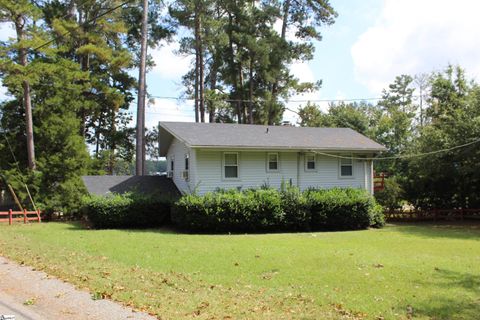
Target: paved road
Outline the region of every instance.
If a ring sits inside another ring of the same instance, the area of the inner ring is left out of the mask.
[[[138,320],[154,320],[155,318],[144,313],[136,312],[117,303],[107,300],[92,300],[90,293],[78,290],[72,285],[50,277],[43,272],[33,270],[29,267],[19,265],[0,256],[0,315],[16,315],[15,320],[56,320],[60,319],[79,320],[125,319]]]
[[[15,316],[15,320],[41,320],[45,318],[34,312],[28,307],[21,304],[14,300],[8,295],[7,295],[2,292],[0,292],[0,320],[2,315],[11,315]]]

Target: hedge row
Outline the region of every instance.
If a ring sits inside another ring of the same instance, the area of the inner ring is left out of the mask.
[[[301,192],[296,188],[288,188],[284,190],[264,189],[240,191],[233,190],[225,192],[208,193],[203,196],[195,195],[185,195],[174,204],[172,214],[172,221],[179,227],[187,231],[202,232],[253,232],[286,231],[346,230],[364,229],[370,227],[380,227],[384,225],[384,220],[382,207],[375,203],[375,199],[363,190],[349,188],[343,189],[339,188],[322,190],[314,189]]]
[[[83,199],[83,211],[95,228],[139,228],[154,227],[162,225],[170,216],[172,202],[170,198],[148,196],[132,193],[114,194],[106,196],[88,196]]]

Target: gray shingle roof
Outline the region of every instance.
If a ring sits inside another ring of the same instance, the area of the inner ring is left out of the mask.
[[[256,125],[213,123],[162,122],[160,122],[160,147],[161,155],[165,155],[171,142],[171,134],[191,147],[200,147],[215,148],[219,147],[234,148],[290,149],[306,149],[332,151],[369,151],[376,152],[385,150],[385,147],[349,128],[324,128]]]
[[[96,195],[106,195],[110,193],[115,193],[122,194],[128,192],[137,192],[142,194],[155,195],[153,196],[162,195],[170,196],[174,197],[179,195],[179,192],[172,180],[162,176],[112,176],[105,175],[101,176],[82,176],[82,179],[89,193]]]

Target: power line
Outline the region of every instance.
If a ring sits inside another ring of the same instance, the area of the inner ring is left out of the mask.
[[[374,101],[383,100],[385,97],[367,97],[365,98],[327,99],[282,99],[281,102],[288,103],[313,102],[344,102],[367,101]],[[223,99],[212,99],[204,98],[203,101],[222,102],[239,102],[246,103],[265,102],[265,100],[254,100],[232,99],[227,98]],[[148,97],[151,98],[169,100],[190,101],[194,102],[195,100],[200,101],[203,99],[186,98],[171,96],[154,96],[152,95]],[[418,95],[412,95],[412,98],[416,98],[421,97]]]
[[[77,29],[86,25],[110,13],[122,7],[127,4],[134,0],[128,0],[116,6],[111,8],[104,12],[90,19],[73,29]],[[33,50],[36,51],[54,42],[56,40],[54,39],[53,39],[46,42],[41,45],[34,48]],[[61,38],[72,32],[70,30],[61,34]]]
[[[422,153],[401,155],[385,157],[376,157],[372,158],[364,157],[353,157],[343,156],[327,153],[316,151],[314,153],[334,158],[342,159],[363,160],[371,160],[375,161],[382,160],[389,160],[404,159],[422,157],[445,152],[451,151],[469,146],[480,142],[480,139],[476,139],[476,140],[463,144],[443,149]]]

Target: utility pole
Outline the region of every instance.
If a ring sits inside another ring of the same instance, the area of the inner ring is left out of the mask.
[[[139,81],[138,94],[136,140],[136,175],[145,175],[145,117],[146,83],[146,61],[147,57],[148,15],[148,0],[143,0],[142,26],[141,31],[141,49],[140,58]]]

